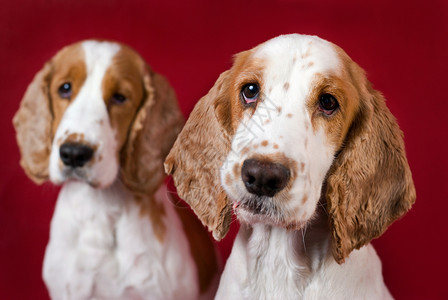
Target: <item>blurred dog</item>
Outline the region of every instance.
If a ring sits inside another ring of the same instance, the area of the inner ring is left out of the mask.
[[[170,201],[164,183],[163,162],[183,124],[183,119],[172,89],[164,78],[150,69],[139,55],[127,46],[113,42],[89,40],[74,44],[62,49],[38,72],[28,88],[13,122],[21,152],[21,165],[32,180],[39,184],[49,179],[56,184],[63,184],[52,220],[50,238],[44,260],[43,277],[53,299],[195,299],[214,295],[213,279],[217,277],[217,264],[214,248],[206,232],[186,214],[176,210]]]

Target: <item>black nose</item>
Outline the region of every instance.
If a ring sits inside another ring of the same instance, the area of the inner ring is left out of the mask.
[[[290,170],[283,165],[278,163],[266,162],[254,159],[248,159],[244,161],[241,173],[243,181],[248,192],[261,196],[273,197],[277,193],[285,187],[290,177]]]
[[[90,147],[82,144],[72,143],[65,143],[59,147],[60,157],[64,165],[72,167],[82,167],[92,158],[94,150]]]

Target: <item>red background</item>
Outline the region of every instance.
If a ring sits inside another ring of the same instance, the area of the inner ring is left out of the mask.
[[[11,1],[2,0],[0,7],[0,93],[1,97],[0,124],[1,153],[0,158],[0,299],[49,299],[41,278],[42,259],[48,238],[49,225],[58,189],[49,184],[37,187],[28,179],[18,165],[19,155],[11,122],[12,117],[27,86],[44,62],[64,45],[86,38],[103,38],[116,40],[132,45],[159,72],[167,76],[176,91],[184,114],[188,115],[196,101],[208,91],[220,73],[230,67],[232,55],[282,33],[296,33],[316,34],[339,45],[366,70],[375,87],[385,94],[390,109],[397,118],[404,133],[408,156],[417,190],[417,203],[406,217],[393,225],[380,239],[373,241],[382,259],[385,279],[391,291],[397,299],[447,299],[448,289],[446,281],[448,235],[447,208],[448,193],[446,187],[448,166],[445,109],[443,105],[446,87],[446,58],[448,51],[448,1],[358,1],[305,0],[291,1],[230,1],[166,1],[162,4],[154,1],[83,0]],[[228,255],[235,232],[235,226],[231,235],[219,244],[222,254]]]

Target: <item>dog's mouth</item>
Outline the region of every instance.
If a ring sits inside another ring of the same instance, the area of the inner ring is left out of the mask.
[[[279,226],[285,222],[285,218],[279,207],[275,203],[272,198],[264,196],[254,196],[250,195],[242,198],[238,200],[233,200],[233,209],[236,215],[240,221],[248,223],[265,223],[274,225]]]
[[[99,183],[94,180],[91,179],[89,175],[89,171],[87,167],[63,167],[62,171],[63,179],[62,183],[70,181],[78,181],[86,183],[92,186],[93,187],[98,187]]]

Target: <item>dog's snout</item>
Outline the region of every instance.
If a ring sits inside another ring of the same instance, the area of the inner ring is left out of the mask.
[[[266,162],[254,159],[248,159],[244,161],[241,172],[242,179],[248,192],[261,196],[265,196],[272,197],[286,186],[290,177],[290,170],[283,165],[279,163]]]
[[[60,148],[59,153],[61,159],[65,166],[76,167],[81,167],[85,165],[92,157],[95,150],[86,145],[77,143],[64,143]]]

